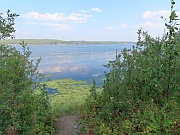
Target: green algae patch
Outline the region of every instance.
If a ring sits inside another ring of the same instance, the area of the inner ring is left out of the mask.
[[[61,115],[68,113],[75,113],[78,109],[80,105],[82,105],[87,97],[88,94],[90,94],[90,91],[91,85],[89,85],[85,82],[80,80],[78,81],[68,78],[67,79],[63,79],[57,80],[47,81],[46,84],[48,89],[52,89],[57,91],[53,92],[55,93],[49,94],[49,97],[51,101],[52,106],[54,106],[60,114]]]

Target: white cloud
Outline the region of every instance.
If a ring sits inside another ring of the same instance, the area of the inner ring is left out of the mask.
[[[72,13],[70,14],[73,16],[81,17],[88,18],[93,16],[85,14]]]
[[[143,14],[143,18],[147,19],[148,18],[157,17],[161,17],[162,16],[166,18],[170,15],[170,11],[165,10],[161,10],[159,11],[145,11]]]
[[[135,25],[135,29],[136,27],[137,29],[141,28],[145,31],[149,31],[147,32],[155,36],[157,36],[157,34],[163,35],[162,34],[166,31],[167,31],[165,24],[165,23],[162,19],[161,17],[164,17],[162,18],[167,20],[167,22],[168,22],[170,14],[171,14],[171,11],[167,10],[162,10],[158,11],[145,11],[142,15],[143,19],[146,19],[146,22],[145,22]],[[180,12],[176,12],[177,15],[180,16]]]
[[[138,24],[135,26],[139,28],[142,27],[144,29],[163,29],[164,28],[164,24],[162,23],[155,23],[149,22],[146,22]]]
[[[70,71],[74,72],[78,72],[82,71],[82,70],[86,72],[86,70],[88,70],[86,65],[82,64],[78,65],[62,64],[64,65],[60,64],[58,65],[57,65],[53,67],[46,66],[40,67],[38,67],[40,72],[42,73],[45,72],[62,72],[60,73],[64,72],[68,72]]]
[[[50,23],[45,23],[31,22],[26,22],[26,24],[37,25],[50,26],[54,27],[57,31],[72,31],[73,29],[72,25],[66,24]]]
[[[162,16],[164,18],[168,19],[171,13],[171,11],[165,10],[161,10],[159,11],[145,11],[142,16],[144,19],[155,18],[161,19],[159,18]],[[180,12],[176,12],[178,16],[180,16]]]
[[[136,25],[134,25],[134,28],[136,28],[136,32],[135,30],[134,33],[137,33],[137,30],[141,28],[142,28],[143,31],[147,31],[150,36],[155,38],[156,37],[162,37],[167,30],[163,22],[162,23],[154,22],[156,23],[150,22],[143,22],[145,23],[140,23]]]
[[[59,31],[72,31],[73,29],[72,25],[66,24],[60,24],[46,23],[42,23],[42,25],[47,26],[51,26],[56,28],[58,32]]]
[[[92,74],[92,77],[97,77],[101,75],[101,73],[96,73],[98,74]]]
[[[128,28],[128,25],[126,24],[121,24],[120,27],[123,28]]]
[[[92,8],[92,11],[101,12],[103,11],[98,8]]]
[[[62,13],[53,13],[55,14],[49,13],[41,14],[37,12],[30,12],[22,16],[24,17],[37,20],[48,21],[57,21],[66,22],[68,21],[73,22],[77,22],[82,23],[80,22],[85,22],[87,21],[89,17],[91,17],[90,15],[82,14],[70,13],[72,14],[66,15]]]
[[[109,30],[114,30],[114,27],[110,26],[108,26],[104,29]]]
[[[83,10],[78,11],[82,13],[87,13],[89,11]]]

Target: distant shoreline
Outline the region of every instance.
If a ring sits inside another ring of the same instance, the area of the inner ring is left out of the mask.
[[[51,45],[53,44],[54,45],[61,45],[76,44],[136,44],[136,42],[128,41],[65,41],[61,40],[45,39],[8,39],[4,40],[0,40],[0,44],[6,44],[17,45],[23,41],[29,45],[42,45],[46,44],[49,45],[47,44]]]

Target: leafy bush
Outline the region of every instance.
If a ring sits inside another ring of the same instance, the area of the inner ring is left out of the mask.
[[[84,124],[83,130],[90,134],[108,134],[108,135],[136,133],[149,134],[178,134],[180,131],[179,125],[180,121],[179,115],[180,111],[179,103],[180,104],[180,54],[180,36],[178,32],[177,21],[177,16],[173,7],[175,2],[172,0],[171,13],[169,22],[164,22],[169,32],[161,38],[152,38],[147,32],[143,32],[140,28],[138,32],[138,41],[136,46],[129,50],[125,48],[119,55],[116,55],[116,59],[114,61],[110,61],[105,67],[110,68],[110,72],[105,74],[106,78],[103,86],[103,90],[101,94],[95,94],[96,88],[94,84],[91,91],[93,93],[88,98],[82,110],[82,121]],[[93,96],[96,95],[96,98]]]
[[[29,134],[44,134],[48,133],[50,134],[54,132],[54,126],[55,120],[53,112],[50,106],[45,84],[40,83],[41,75],[37,70],[38,65],[40,61],[39,59],[34,65],[34,61],[29,59],[31,53],[28,48],[24,42],[22,42],[22,52],[19,51],[14,47],[6,45],[1,45],[0,48],[0,108],[0,134],[7,134],[11,135],[22,134],[26,135]],[[16,17],[16,14],[10,14],[10,11],[7,12],[8,18],[3,19],[2,13],[0,17],[0,39],[9,37],[13,37],[11,33],[15,31],[13,27],[14,23],[14,17]],[[42,91],[38,94],[35,93],[35,90],[39,90]]]
[[[0,40],[3,39],[10,37],[13,38],[15,37],[11,34],[14,33],[15,31],[14,27],[13,27],[15,23],[14,24],[15,17],[20,16],[15,13],[10,13],[10,10],[8,10],[6,15],[5,15],[2,13],[0,13]]]

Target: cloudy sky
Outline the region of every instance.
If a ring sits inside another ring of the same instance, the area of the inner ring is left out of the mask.
[[[102,41],[137,41],[137,30],[142,27],[144,31],[148,31],[152,36],[156,36],[161,35],[164,31],[164,21],[160,17],[162,16],[168,19],[170,12],[170,0],[16,0],[0,0],[0,6],[1,12],[6,12],[9,8],[13,12],[21,15],[15,20],[15,29],[17,30],[15,34],[16,38],[24,39],[28,38],[35,39],[46,39],[73,40]],[[180,1],[176,0],[175,8],[178,12],[180,16]]]

